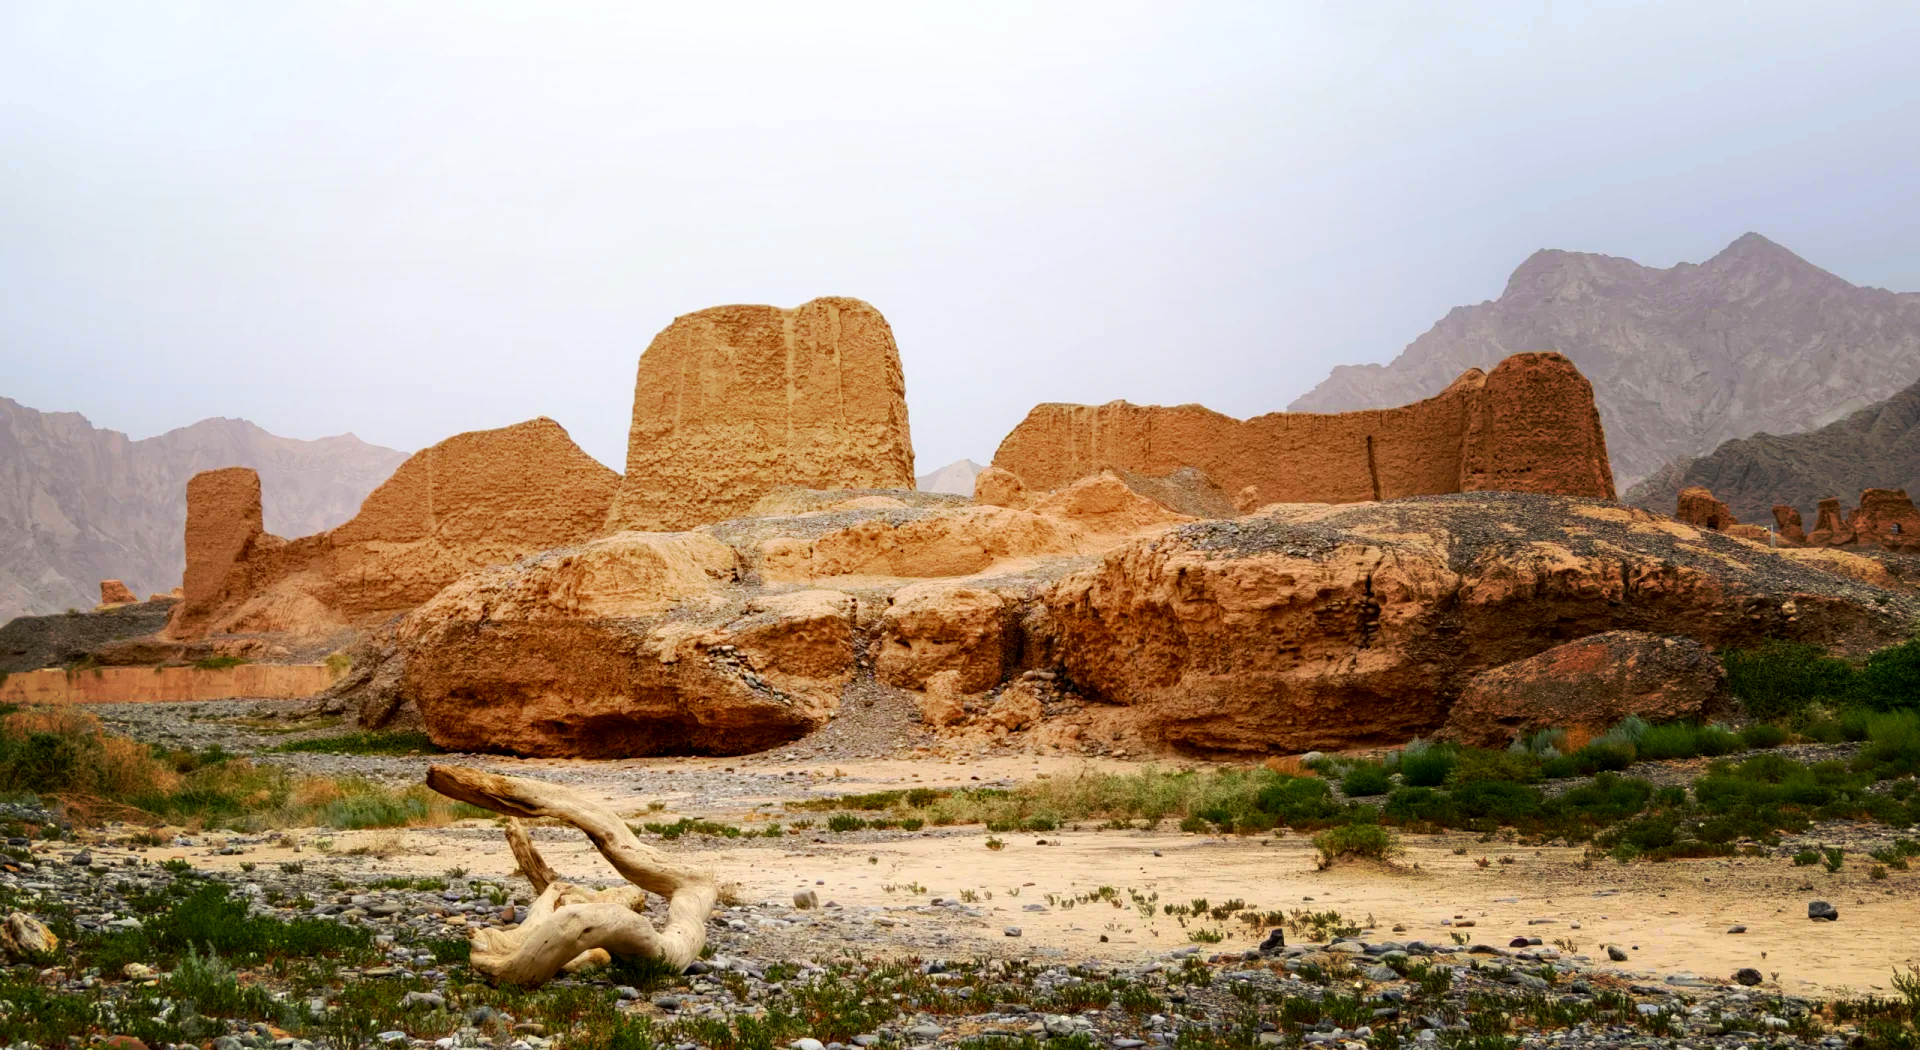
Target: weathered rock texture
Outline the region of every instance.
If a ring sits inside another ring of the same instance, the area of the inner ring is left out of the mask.
[[[1386,365],[1345,365],[1289,407],[1300,412],[1346,412],[1397,405],[1436,394],[1466,368],[1487,368],[1515,351],[1555,350],[1567,355],[1591,382],[1622,491],[1675,460],[1704,455],[1724,442],[1761,433],[1791,434],[1826,425],[1901,391],[1920,370],[1920,295],[1854,286],[1757,234],[1745,234],[1707,262],[1655,269],[1620,258],[1552,250],[1537,252],[1515,270],[1498,300],[1456,308]],[[1774,501],[1806,506],[1811,498],[1876,485],[1914,485],[1920,478],[1910,473],[1835,477],[1794,498],[1783,492],[1749,502],[1735,497],[1728,476],[1690,476],[1637,504],[1664,514],[1681,487],[1708,484],[1746,520],[1760,520]]]
[[[294,699],[308,696],[327,688],[336,677],[328,667],[318,664],[245,664],[233,667],[206,669],[191,667],[111,667],[71,672],[60,669],[46,669],[8,675],[0,684],[0,702],[35,705],[89,703],[195,702],[237,698],[260,699]]]
[[[769,489],[785,486],[820,489],[914,488],[915,480],[901,366],[890,326],[874,307],[855,299],[822,297],[790,310],[767,306],[722,306],[683,316],[654,338],[639,362],[625,478],[607,519],[607,531],[684,529],[744,515]]]
[[[203,473],[189,482],[185,597],[168,628],[169,637],[186,640],[214,632],[313,632],[366,623],[421,604],[465,572],[579,541],[599,531],[619,477],[580,451],[556,422],[542,418],[506,428],[460,434],[414,455],[366,499],[358,516],[331,531],[291,541],[272,535],[262,528],[260,481],[251,469],[231,468]]]
[[[76,663],[95,653],[100,647],[124,640],[145,637],[163,629],[177,601],[169,598],[83,613],[17,617],[0,626],[0,674]]]
[[[368,444],[350,435],[306,441],[278,437],[240,419],[210,419],[137,442],[118,432],[96,428],[76,412],[40,412],[0,396],[0,624],[20,615],[91,607],[98,580],[119,577],[136,593],[165,593],[181,581],[185,482],[198,471],[233,465],[255,468],[265,480],[268,496],[264,510],[267,529],[283,535],[299,535],[331,528],[349,518],[362,500],[406,458],[405,453]]]
[[[1516,737],[1546,728],[1581,729],[1597,734],[1633,714],[1654,722],[1682,720],[1705,721],[1732,713],[1734,705],[1726,689],[1726,672],[1712,652],[1693,639],[1660,636],[1633,631],[1613,631],[1589,636],[1474,676],[1450,711],[1444,736],[1478,747],[1504,747]]]
[[[1739,519],[1709,490],[1703,487],[1695,486],[1684,490],[1679,494],[1674,518],[1699,528],[1723,531],[1739,523]]]
[[[1039,405],[1001,444],[992,466],[1015,476],[1030,490],[1052,490],[1113,465],[1147,475],[1167,475],[1181,468],[1198,468],[1245,507],[1282,502],[1345,503],[1467,491],[1508,490],[1613,498],[1612,472],[1590,385],[1566,357],[1553,353],[1523,353],[1509,357],[1488,373],[1470,369],[1436,397],[1398,408],[1337,414],[1273,413],[1241,421],[1198,406],[1144,407],[1116,401],[1103,406]]]
[[[1195,522],[1113,549],[1096,566],[1055,583],[1044,599],[1054,635],[1052,650],[1080,690],[1136,709],[1149,736],[1181,746],[1220,751],[1283,751],[1399,743],[1444,725],[1449,706],[1476,674],[1588,635],[1621,629],[1690,637],[1710,646],[1751,645],[1771,637],[1804,639],[1855,652],[1906,637],[1920,609],[1912,598],[1808,567],[1772,551],[1617,505],[1529,494],[1476,493],[1344,506],[1284,506],[1230,521]]]
[[[136,603],[139,599],[136,594],[131,590],[120,579],[107,579],[100,582],[100,605],[116,605]]]

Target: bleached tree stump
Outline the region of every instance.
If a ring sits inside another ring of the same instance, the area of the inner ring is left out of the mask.
[[[571,788],[535,780],[483,772],[464,767],[435,765],[428,770],[427,785],[443,795],[509,816],[506,841],[539,895],[517,929],[477,929],[471,935],[471,966],[498,981],[537,987],[563,969],[572,970],[619,955],[655,958],[678,970],[695,960],[704,945],[706,920],[717,900],[718,886],[711,873],[684,864],[641,842],[614,812]],[[578,827],[630,885],[604,890],[585,889],[560,880],[534,846],[519,818],[554,818]],[[668,919],[657,932],[643,912],[648,891],[668,898]]]

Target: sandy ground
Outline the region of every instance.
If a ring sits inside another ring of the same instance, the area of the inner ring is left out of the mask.
[[[986,849],[987,834],[978,828],[852,836],[792,832],[775,840],[690,839],[658,844],[673,852],[697,852],[743,900],[787,903],[796,889],[814,888],[821,901],[891,910],[877,946],[924,951],[928,936],[986,951],[1058,949],[1078,958],[1133,960],[1190,945],[1189,929],[1218,929],[1227,939],[1204,950],[1245,950],[1263,935],[1242,922],[1146,917],[1128,901],[1129,891],[1158,896],[1158,904],[1239,899],[1260,910],[1332,910],[1367,928],[1366,938],[1488,943],[1504,947],[1514,935],[1571,940],[1574,952],[1604,961],[1608,943],[1628,949],[1630,970],[1724,978],[1749,965],[1795,994],[1886,991],[1894,967],[1920,967],[1920,870],[1871,881],[1861,856],[1836,875],[1771,857],[1583,866],[1581,849],[1526,849],[1469,835],[1406,836],[1406,854],[1392,867],[1345,865],[1321,873],[1306,836],[1224,838],[1159,831],[1097,831],[1003,834],[1004,849]],[[831,766],[756,767],[753,773],[794,772],[785,795],[745,794],[692,811],[675,806],[674,792],[627,792],[621,770],[672,771],[726,772],[728,760],[678,758],[603,764],[582,785],[624,813],[642,813],[654,802],[668,803],[651,821],[693,815],[751,826],[758,819],[793,820],[777,804],[785,799],[921,785],[954,786],[1014,781],[1131,764],[1017,755],[975,761],[895,760]],[[438,874],[457,865],[476,875],[508,876],[515,866],[500,837],[483,821],[460,828],[304,834],[303,853],[261,846],[242,856],[214,856],[207,845],[153,849],[151,860],[181,856],[207,868],[302,859],[360,872]],[[556,870],[581,881],[615,881],[611,868],[577,834],[566,831],[539,844]],[[970,918],[912,907],[965,892],[986,917]],[[587,764],[503,760],[493,768],[534,775]],[[1840,923],[1812,923],[1805,905],[1827,899],[1841,910]],[[1061,902],[1103,886],[1116,887],[1122,904]],[[340,855],[369,844],[401,851],[384,859]],[[331,838],[331,856],[318,858],[311,839]],[[1008,925],[1021,928],[1020,941],[1005,938]],[[1472,927],[1442,925],[1444,920],[1472,920]]]

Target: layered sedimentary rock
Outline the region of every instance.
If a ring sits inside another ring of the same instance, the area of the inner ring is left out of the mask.
[[[1630,630],[1599,633],[1475,675],[1450,710],[1444,735],[1475,747],[1503,747],[1519,736],[1548,728],[1581,729],[1598,734],[1631,715],[1653,722],[1688,721],[1703,722],[1732,713],[1734,705],[1726,687],[1726,672],[1711,650],[1692,639],[1661,636]]]
[[[1478,493],[1349,506],[1277,506],[1257,516],[1186,524],[1108,552],[1097,566],[1059,581],[1045,596],[1057,657],[1079,688],[1107,701],[1133,706],[1149,736],[1181,746],[1220,751],[1280,751],[1396,743],[1444,725],[1449,705],[1476,674],[1589,635],[1618,629],[1687,636],[1710,646],[1751,645],[1773,636],[1813,641],[1854,652],[1906,637],[1920,609],[1911,598],[1799,564],[1788,557],[1654,514],[1586,501],[1527,494]]]
[[[364,623],[419,605],[467,571],[580,541],[599,531],[619,477],[580,451],[556,422],[543,418],[505,428],[457,435],[413,456],[365,500],[358,515],[332,531],[293,540],[273,536],[262,528],[260,481],[252,469],[230,468],[202,473],[188,483],[186,594],[167,631],[171,639],[188,640],[213,632],[313,632]]]
[[[891,329],[876,308],[853,298],[821,298],[790,310],[767,306],[722,306],[682,316],[653,339],[638,366],[626,474],[607,519],[607,531],[684,529],[743,515],[770,489],[786,486],[817,489],[914,488],[915,481],[901,365]]]
[[[1470,369],[1437,397],[1399,408],[1335,414],[1273,413],[1243,421],[1194,405],[1165,408],[1115,402],[1100,406],[1040,405],[1002,442],[991,466],[1014,476],[1029,490],[1053,490],[1110,466],[1159,477],[1187,467],[1201,470],[1243,509],[1278,502],[1346,503],[1456,492],[1503,490],[1614,498],[1612,475],[1590,385],[1564,356],[1553,353],[1511,355],[1489,373]],[[983,474],[979,494],[994,500],[1011,486]]]

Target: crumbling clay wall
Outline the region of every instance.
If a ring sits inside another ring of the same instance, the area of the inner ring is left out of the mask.
[[[206,669],[192,667],[132,668],[115,667],[85,670],[46,669],[9,675],[0,685],[0,702],[24,704],[190,702],[238,698],[259,699],[295,699],[315,694],[331,684],[336,675],[322,664],[245,664],[228,668]]]
[[[625,477],[607,520],[606,532],[679,530],[742,516],[771,489],[790,486],[811,489],[913,489],[913,462],[901,364],[890,326],[873,306],[850,298],[821,298],[790,310],[767,306],[723,306],[682,316],[655,337],[639,361]]]
[[[1836,496],[1820,500],[1814,529],[1806,532],[1798,509],[1784,504],[1774,506],[1775,533],[1770,540],[1778,546],[1828,548],[1860,547],[1896,551],[1920,550],[1920,513],[1904,489],[1863,489],[1858,507],[1849,513]],[[1769,539],[1764,531],[1738,525],[1722,503],[1705,487],[1695,486],[1680,493],[1675,518],[1695,526],[1763,541]]]
[[[169,624],[168,637],[186,641],[213,632],[319,631],[368,622],[421,604],[466,571],[581,542],[599,532],[620,477],[581,451],[558,423],[544,417],[496,430],[462,433],[414,455],[365,500],[357,517],[328,532],[288,541],[262,531],[259,478],[251,469],[230,468],[198,474],[188,483],[186,598]]]
[[[1471,368],[1437,397],[1398,408],[1333,414],[1273,413],[1242,421],[1196,405],[1163,407],[1114,402],[1100,406],[1041,404],[1001,443],[991,466],[1015,475],[1031,490],[1054,490],[1111,465],[1156,476],[1189,466],[1205,472],[1244,509],[1271,503],[1344,503],[1466,491],[1509,490],[1613,499],[1615,490],[1591,386],[1567,358],[1557,353],[1524,353],[1506,358],[1489,374]]]

